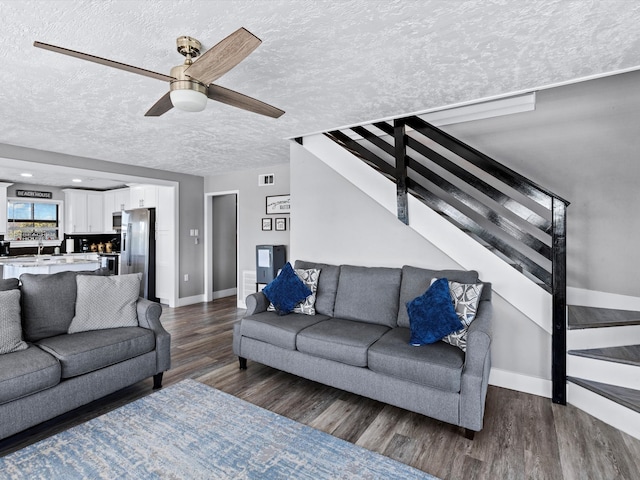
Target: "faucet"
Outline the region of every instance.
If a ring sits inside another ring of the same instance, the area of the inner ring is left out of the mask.
[[[43,235],[41,234],[38,241],[38,251],[37,256],[40,257],[43,246],[44,246],[43,241]]]

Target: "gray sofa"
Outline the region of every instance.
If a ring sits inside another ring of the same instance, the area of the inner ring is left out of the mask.
[[[247,368],[248,359],[318,382],[393,405],[465,428],[466,437],[473,438],[474,433],[482,429],[485,400],[490,369],[491,321],[492,311],[490,282],[484,284],[475,320],[469,326],[466,351],[441,341],[419,347],[409,346],[410,332],[406,303],[425,292],[433,278],[445,278],[462,283],[478,283],[478,272],[457,270],[437,271],[406,266],[399,268],[370,268],[345,265],[341,266],[295,261],[295,269],[319,268],[320,272],[316,295],[316,315],[293,313],[283,316],[267,309],[269,302],[261,291],[247,297],[247,312],[243,319],[234,325],[233,352],[239,356],[241,369]]]
[[[160,324],[161,305],[139,297],[135,305],[138,326],[94,330],[67,334],[76,306],[76,275],[89,274],[93,272],[63,272],[49,275],[22,274],[19,286],[17,279],[0,280],[0,291],[19,289],[22,334],[28,348],[0,355],[0,440],[149,377],[154,377],[154,388],[161,388],[162,373],[170,368],[170,336]],[[135,309],[131,303],[130,314]]]

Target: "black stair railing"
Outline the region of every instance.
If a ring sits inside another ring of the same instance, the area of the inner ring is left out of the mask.
[[[327,132],[324,134],[397,184],[398,218],[405,223],[409,223],[407,195],[411,194],[486,247],[552,295],[552,399],[555,403],[566,404],[566,210],[569,202],[425,121],[418,115]]]

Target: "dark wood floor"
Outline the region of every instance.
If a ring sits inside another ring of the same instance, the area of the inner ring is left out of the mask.
[[[272,411],[403,462],[444,479],[640,479],[640,442],[571,406],[564,407],[552,404],[548,399],[496,387],[488,387],[484,429],[470,442],[456,427],[374,401],[315,383],[251,362],[247,371],[240,371],[231,350],[232,325],[244,312],[235,307],[235,297],[209,303],[164,310],[162,322],[172,335],[172,369],[165,374],[164,386],[168,386],[186,378],[195,379]],[[152,380],[147,380],[0,442],[0,456],[11,452],[151,393]]]

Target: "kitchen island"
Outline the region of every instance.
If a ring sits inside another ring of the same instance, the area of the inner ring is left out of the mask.
[[[0,267],[2,270],[2,278],[19,278],[21,274],[25,273],[38,274],[47,274],[56,273],[64,271],[91,271],[100,268],[100,261],[97,259],[89,259],[70,256],[41,255],[39,256],[0,257]]]

